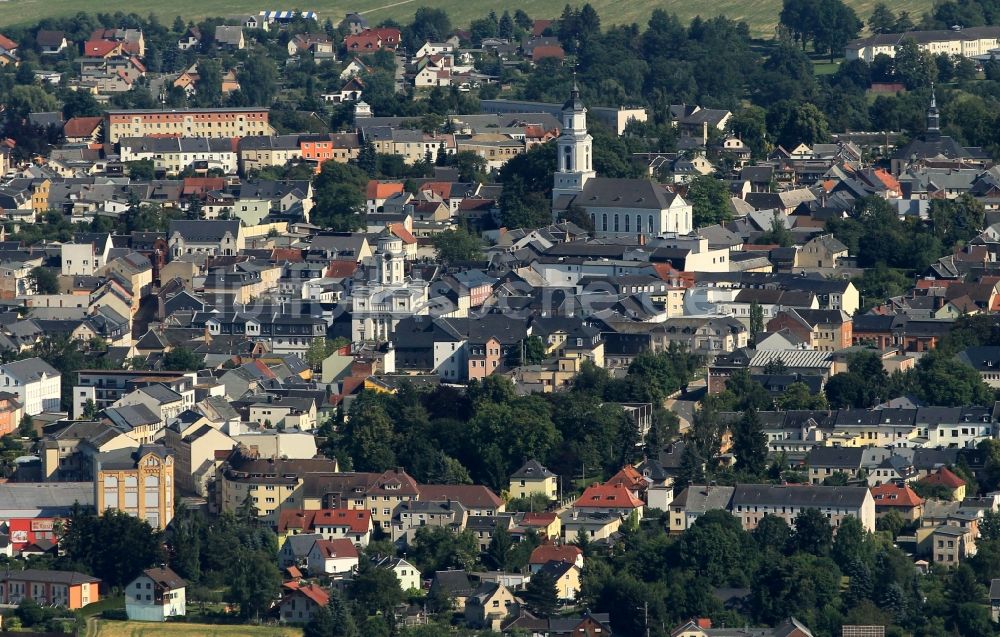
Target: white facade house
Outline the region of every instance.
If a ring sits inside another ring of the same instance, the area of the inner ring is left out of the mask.
[[[919,49],[932,55],[943,54],[970,58],[983,57],[988,58],[991,52],[1000,46],[1000,26],[981,26],[979,27],[955,28],[944,30],[917,31],[889,34],[878,34],[849,42],[845,48],[845,60],[861,59],[871,64],[878,55],[895,57],[898,46],[907,38],[915,41]]]
[[[113,244],[109,234],[104,242],[99,243],[68,243],[60,245],[61,267],[61,274],[67,276],[92,276],[94,272],[106,264],[109,252]]]
[[[30,358],[0,365],[0,391],[5,391],[15,395],[16,399],[23,404],[25,415],[32,416],[47,411],[59,410],[61,397],[61,374],[40,358]]]
[[[562,130],[557,142],[557,164],[553,179],[553,211],[556,218],[564,211],[572,207],[581,207],[594,223],[596,236],[659,236],[667,234],[686,235],[693,230],[692,207],[677,194],[662,185],[647,179],[618,179],[598,177],[593,168],[592,138],[587,131],[587,110],[580,99],[579,89],[575,86],[562,110]]]
[[[157,138],[149,137],[121,138],[120,145],[121,162],[149,160],[153,162],[155,170],[170,175],[178,174],[189,168],[206,171],[210,169],[219,169],[225,174],[237,174],[239,154],[233,140],[228,138],[172,137]]]
[[[351,540],[347,539],[338,539],[332,540],[322,539],[314,542],[307,556],[307,564],[310,576],[316,577],[321,574],[340,576],[350,575],[357,570],[359,562],[359,552]]]
[[[126,603],[126,612],[129,620],[138,621],[165,621],[171,617],[178,617],[186,615],[186,582],[170,569],[165,567],[159,567],[145,570],[128,584],[125,591]]]
[[[414,565],[401,558],[388,557],[377,561],[376,566],[380,568],[386,568],[392,570],[400,584],[400,588],[404,591],[415,590],[420,590],[421,583],[420,572]]]
[[[412,280],[406,277],[404,272],[405,252],[402,241],[399,237],[386,232],[377,240],[377,248],[369,263],[374,272],[367,284],[355,285],[352,294],[352,341],[387,341],[400,320],[415,315],[427,315],[429,311],[428,298],[428,282],[420,280]]]

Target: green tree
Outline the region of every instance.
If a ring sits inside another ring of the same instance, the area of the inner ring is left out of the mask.
[[[391,617],[395,606],[403,601],[405,597],[395,573],[390,569],[377,567],[369,560],[365,559],[361,561],[358,572],[352,580],[348,588],[349,595],[360,608],[364,609],[370,614],[381,614]],[[365,635],[369,632],[363,628],[360,633]]]
[[[928,52],[920,49],[916,42],[911,38],[904,38],[897,47],[894,62],[895,76],[910,90],[930,87],[936,78],[937,68]]]
[[[829,126],[825,115],[816,105],[809,103],[803,103],[790,100],[783,100],[776,103],[768,109],[766,120],[768,129],[781,145],[787,148],[791,148],[798,144],[803,143],[811,146],[815,144],[828,142],[830,138]]]
[[[788,247],[794,244],[793,236],[781,217],[779,212],[776,211],[773,216],[770,229],[759,236],[757,242],[765,245],[774,244],[784,247]]]
[[[422,573],[432,573],[439,570],[458,569],[470,569],[475,566],[479,552],[478,543],[470,531],[455,533],[446,528],[424,526],[416,530],[410,555]]]
[[[344,438],[347,442],[354,469],[360,471],[384,471],[396,465],[396,455],[394,449],[395,434],[392,420],[387,412],[382,397],[370,391],[364,391],[352,402],[349,412],[349,418],[344,428]]]
[[[895,29],[897,18],[893,11],[883,3],[879,2],[875,6],[869,19],[868,24],[869,30],[874,34],[894,33]]]
[[[929,404],[945,406],[980,405],[992,404],[994,393],[984,382],[979,374],[971,367],[947,355],[934,351],[921,358],[914,373],[917,396]]]
[[[271,106],[277,92],[278,72],[273,60],[266,55],[259,53],[253,55],[246,60],[237,75],[240,86],[238,100],[250,106]],[[337,162],[325,162],[328,164]]]
[[[369,178],[365,172],[355,165],[329,161],[323,163],[321,171],[314,181],[314,207],[311,212],[312,222],[317,225],[337,231],[353,231],[363,227],[364,223],[365,191]]]
[[[75,507],[66,525],[66,531],[60,542],[60,546],[71,564],[86,565],[96,577],[102,579],[107,586],[122,587],[132,580],[140,571],[163,560],[160,542],[160,533],[152,529],[148,523],[121,511],[109,509],[100,516],[83,512],[79,507]]]
[[[197,371],[203,363],[203,359],[192,350],[185,347],[179,347],[171,350],[163,355],[163,369],[173,371]]]
[[[840,0],[818,0],[817,22],[813,25],[814,41],[816,52],[827,52],[831,62],[842,53],[848,42],[858,36],[863,25],[853,9]]]
[[[870,535],[855,516],[846,516],[838,527],[836,535],[831,548],[830,557],[845,571],[853,560],[859,560],[867,564],[873,563],[875,556],[875,548]]]
[[[155,177],[155,169],[153,161],[145,159],[126,163],[129,178],[134,181],[152,181]]]
[[[826,555],[829,551],[832,538],[832,529],[827,518],[816,508],[807,508],[798,513],[795,519],[793,541],[798,550],[818,556]]]
[[[486,562],[494,568],[501,571],[508,570],[513,543],[509,530],[499,525],[495,530],[486,551],[485,558]]]
[[[525,589],[522,596],[530,611],[539,617],[548,617],[554,614],[558,606],[558,593],[554,576],[544,571],[540,571],[532,576]]]
[[[753,300],[750,307],[750,347],[756,347],[758,335],[765,330],[763,309],[757,301]]]
[[[692,180],[688,187],[687,198],[693,209],[693,222],[696,227],[701,227],[729,222],[732,217],[729,206],[730,194],[725,182],[708,175],[701,175]]]
[[[745,411],[743,415],[735,424],[733,434],[733,449],[738,461],[738,466],[749,474],[754,476],[761,475],[766,467],[767,455],[767,438],[763,431],[763,426],[758,414],[754,407]]]
[[[482,241],[477,237],[461,227],[436,234],[432,240],[438,259],[446,263],[451,263],[463,261],[474,261],[482,258]]]
[[[35,290],[37,294],[59,294],[59,287],[57,278],[53,271],[44,267],[38,266],[31,269],[28,276],[30,284]]]
[[[739,586],[747,583],[747,576],[753,569],[750,537],[744,532],[738,519],[726,510],[712,510],[699,517],[691,527],[679,539],[677,549],[680,556],[680,564],[687,569],[692,569],[696,577],[703,578],[712,586]]]
[[[828,406],[825,396],[822,394],[812,394],[806,384],[802,382],[795,382],[790,384],[776,401],[781,410],[826,410]]]
[[[77,117],[96,117],[102,115],[102,110],[100,105],[91,93],[87,91],[75,91],[71,90],[65,92],[62,96],[63,107],[62,110],[64,118],[69,119]]]
[[[281,582],[281,575],[276,565],[274,556],[264,551],[244,548],[240,550],[229,571],[229,599],[238,605],[240,616],[245,619],[258,619],[269,609],[280,592]]]

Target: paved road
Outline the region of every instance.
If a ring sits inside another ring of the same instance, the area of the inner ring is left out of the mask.
[[[705,381],[702,379],[694,381],[689,385],[687,394],[679,395],[675,398],[666,401],[666,407],[677,415],[680,421],[680,432],[683,433],[689,429],[693,420],[696,403],[704,394],[706,390]]]

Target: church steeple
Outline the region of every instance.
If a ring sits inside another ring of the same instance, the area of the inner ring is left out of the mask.
[[[597,174],[592,169],[592,137],[588,134],[586,118],[587,110],[580,97],[580,91],[575,79],[569,98],[562,107],[561,130],[557,143],[557,163],[553,187],[553,204],[563,195],[574,196],[582,192],[586,182]]]
[[[940,137],[940,117],[936,102],[936,94],[932,85],[932,93],[930,105],[927,114],[927,139],[935,139]]]

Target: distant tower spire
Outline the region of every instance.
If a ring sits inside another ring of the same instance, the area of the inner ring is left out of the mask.
[[[930,105],[927,114],[927,135],[928,139],[940,137],[940,117],[936,102],[936,92],[932,83],[932,93]]]

